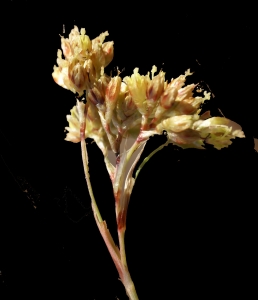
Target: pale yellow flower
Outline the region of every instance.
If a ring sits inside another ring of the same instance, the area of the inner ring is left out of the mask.
[[[86,32],[84,28],[82,28],[79,33],[78,26],[74,26],[74,29],[72,29],[68,39],[61,37],[61,47],[63,51],[63,53],[66,59],[70,61],[74,59],[75,58],[79,60],[86,60],[88,57],[92,47],[91,46],[91,42],[89,36],[86,35]]]
[[[199,132],[201,137],[204,138],[206,143],[211,144],[217,149],[220,149],[226,147],[232,143],[231,139],[234,139],[235,137],[244,138],[245,136],[243,132],[243,131],[238,129],[233,131],[232,128],[227,125],[230,123],[230,120],[223,117],[214,117],[204,120],[200,120],[196,122],[193,126],[193,130],[194,129]]]
[[[138,109],[140,113],[144,115],[147,112],[146,107],[146,93],[148,84],[150,81],[149,75],[140,75],[139,72],[139,68],[135,68],[134,71],[133,75],[125,77],[123,80],[127,85],[130,93],[134,102]]]

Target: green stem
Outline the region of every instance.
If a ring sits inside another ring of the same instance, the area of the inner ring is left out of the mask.
[[[143,142],[140,142],[136,140],[132,146],[128,151],[126,159],[127,163],[128,162],[135,151],[141,146]]]
[[[139,173],[144,166],[149,160],[152,156],[169,144],[169,143],[168,139],[165,144],[164,142],[164,144],[160,146],[152,152],[151,153],[150,155],[146,157],[140,165],[136,172],[135,179],[136,181],[137,176],[138,178]]]

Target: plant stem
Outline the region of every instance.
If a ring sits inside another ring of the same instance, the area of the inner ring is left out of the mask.
[[[124,285],[128,296],[130,300],[137,300],[139,299],[133,282],[130,275],[127,264],[125,247],[125,243],[124,236],[125,238],[126,220],[126,213],[130,195],[132,187],[128,190],[124,190],[123,192],[117,194],[116,201],[116,214],[118,221],[118,230],[119,246],[120,252],[121,262],[123,273],[122,281]],[[142,144],[146,143],[146,141],[139,141],[137,139],[127,153],[125,159],[122,163],[123,163],[124,171],[126,166],[130,160],[133,154]],[[143,150],[143,148],[136,158],[128,174],[129,178],[132,176],[132,172]],[[118,189],[120,191],[125,188],[125,181],[122,179],[123,175],[119,178]],[[125,214],[123,218],[122,228],[120,223],[120,221],[117,214],[121,213],[121,209]],[[128,199],[123,198],[128,196]],[[122,208],[121,206],[122,203]]]
[[[130,300],[139,300],[135,287],[130,275],[129,271],[125,274],[124,285],[127,293],[127,297],[128,296]]]
[[[92,208],[94,213],[97,217],[99,222],[101,222],[103,221],[94,196],[92,187],[90,179],[89,169],[88,164],[88,156],[85,139],[81,139],[81,148],[83,164],[85,176],[92,204]]]
[[[125,233],[125,229],[121,229],[123,230],[118,230],[119,241],[121,260],[123,272],[123,283],[125,287],[127,294],[130,300],[137,300],[139,299],[133,282],[130,275],[127,265],[125,248],[124,237]]]
[[[86,113],[86,108],[83,103],[78,101],[77,106],[79,114],[80,126],[81,148],[82,158],[85,176],[91,200],[94,217],[100,232],[104,241],[113,260],[123,284],[124,284],[127,294],[130,300],[139,300],[136,292],[134,284],[132,280],[127,266],[125,249],[124,238],[125,231],[125,227],[118,231],[120,251],[119,251],[114,242],[114,241],[107,228],[106,223],[102,218],[100,213],[94,196],[90,178],[88,163],[88,156],[86,144],[85,139]],[[126,164],[130,160],[131,156],[134,152],[142,143],[135,142],[126,157]]]
[[[127,269],[127,264],[125,248],[124,238],[125,234],[125,230],[124,228],[120,230],[118,230],[119,246],[120,250],[121,260],[123,267],[126,267]]]
[[[136,140],[132,146],[128,151],[126,159],[127,161],[128,162],[133,154],[142,144],[143,143]]]
[[[163,147],[167,146],[169,143],[168,139],[165,144],[164,142],[164,144],[160,146],[152,152],[151,153],[150,155],[146,157],[140,165],[136,172],[135,177],[135,181],[137,177],[138,177],[139,173],[144,166],[154,154],[155,154],[159,151],[163,149]]]
[[[122,280],[126,290],[128,296],[130,300],[139,300],[136,290],[127,266],[126,256],[124,239],[125,233],[125,228],[118,230],[119,241],[120,251],[123,276]]]
[[[107,227],[106,222],[102,218],[100,213],[94,196],[92,187],[90,179],[88,163],[88,156],[86,144],[85,139],[86,113],[87,113],[85,105],[81,102],[77,101],[77,106],[79,114],[80,126],[81,148],[82,157],[85,176],[90,196],[91,200],[92,208],[95,220],[100,232],[117,269],[120,277],[123,275],[121,262],[119,250],[115,244],[113,239]]]
[[[88,164],[88,157],[85,139],[81,138],[81,145],[82,157],[84,169],[85,176],[89,192],[91,199],[92,208],[94,216],[96,222],[102,237],[106,245],[116,267],[121,278],[123,277],[123,270],[121,262],[120,254],[118,249],[114,242],[114,241],[107,227],[106,223],[102,218],[100,213],[94,196],[92,187],[90,179]]]

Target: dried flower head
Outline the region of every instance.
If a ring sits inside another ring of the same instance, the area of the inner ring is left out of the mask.
[[[57,66],[54,66],[54,71],[52,75],[55,82],[64,88],[71,90],[74,93],[78,93],[81,97],[86,90],[90,88],[94,84],[95,80],[98,80],[101,75],[101,70],[109,64],[113,58],[113,42],[103,43],[106,36],[109,36],[107,31],[91,41],[84,28],[79,31],[77,25],[71,31],[68,39],[61,37],[61,45],[62,51],[58,50]],[[64,60],[62,57],[62,52],[64,56]]]
[[[153,134],[162,134],[165,129],[170,142],[183,148],[196,148],[203,149],[205,143],[211,144],[218,149],[229,146],[235,137],[244,137],[244,133],[240,129],[232,130],[227,119],[218,117],[212,118],[208,112],[201,114],[201,104],[210,99],[210,94],[203,90],[203,95],[194,96],[194,91],[197,85],[193,84],[185,85],[186,77],[192,74],[189,70],[169,82],[165,81],[165,74],[162,70],[155,76],[158,67],[153,66],[151,71],[144,75],[139,74],[139,68],[135,68],[131,76],[127,76],[122,79],[119,75],[112,77],[107,76],[104,72],[104,68],[111,62],[114,52],[112,41],[104,43],[105,38],[109,35],[107,31],[92,40],[86,35],[85,29],[80,30],[75,26],[69,35],[68,39],[61,37],[61,45],[62,51],[58,49],[58,57],[57,61],[58,67],[54,66],[53,78],[59,85],[76,93],[80,96],[85,95],[88,107],[86,126],[86,136],[94,139],[105,154],[110,147],[117,155],[122,139],[131,135],[146,139]],[[78,118],[75,105],[67,119],[69,124],[66,140],[79,142]],[[64,60],[62,57],[63,50]]]

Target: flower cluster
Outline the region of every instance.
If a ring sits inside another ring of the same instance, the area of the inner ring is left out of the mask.
[[[92,40],[87,36],[84,27],[79,31],[76,25],[69,35],[69,39],[61,38],[61,45],[62,51],[59,48],[57,55],[57,61],[58,67],[54,66],[54,71],[52,75],[56,83],[65,88],[70,90],[75,93],[77,92],[80,96],[93,85],[96,79],[99,78],[102,69],[108,65],[113,60],[113,42],[109,42],[103,43],[108,33],[107,31],[103,33],[98,37]],[[62,58],[62,52],[63,52],[65,59]]]
[[[151,72],[146,75],[140,75],[138,67],[134,69],[133,74],[122,79],[119,75],[112,77],[106,75],[103,70],[111,61],[113,57],[113,42],[102,43],[109,32],[102,33],[99,37],[92,40],[87,36],[84,28],[79,32],[76,26],[71,32],[68,39],[61,38],[62,50],[58,50],[58,57],[57,61],[58,67],[54,67],[53,77],[56,83],[65,88],[86,98],[86,122],[85,137],[93,138],[104,154],[110,149],[116,154],[120,153],[120,146],[123,138],[132,135],[139,139],[146,139],[155,134],[161,135],[165,130],[170,142],[183,148],[197,148],[202,149],[205,143],[211,144],[217,149],[227,147],[235,137],[244,137],[244,133],[240,130],[234,130],[228,126],[230,120],[220,117],[211,117],[209,112],[201,114],[201,106],[205,101],[210,99],[210,93],[205,92],[200,96],[194,96],[196,84],[185,85],[186,77],[192,74],[188,71],[169,82],[165,80],[165,73],[161,70],[156,76],[157,68],[153,66]],[[80,142],[80,133],[78,113],[76,106],[71,111],[71,115],[67,116],[69,124],[66,140],[74,142]],[[62,51],[64,55],[65,59],[62,58]]]

